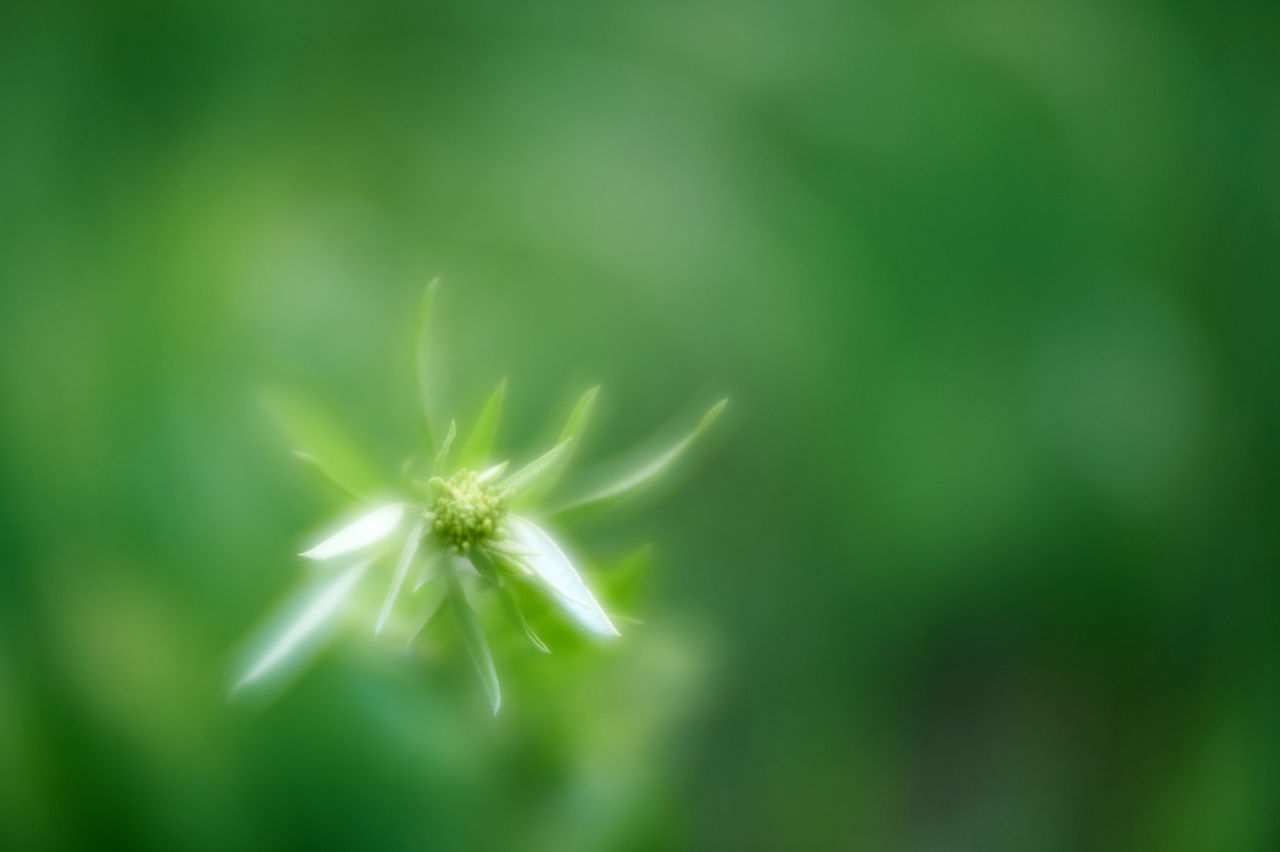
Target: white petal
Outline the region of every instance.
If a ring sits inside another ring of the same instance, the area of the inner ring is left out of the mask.
[[[485,483],[494,478],[502,475],[505,471],[509,464],[509,461],[504,461],[491,467],[477,477],[477,483]]]
[[[283,625],[278,635],[265,642],[266,650],[237,682],[233,688],[232,693],[259,678],[283,662],[292,654],[305,650],[316,651],[318,647],[303,649],[305,641],[313,636],[330,618],[336,614],[357,582],[364,574],[372,560],[364,560],[330,579],[302,606],[297,615]]]
[[[362,549],[382,541],[394,531],[403,517],[405,509],[402,504],[396,503],[382,506],[366,514],[311,549],[301,554],[305,558],[323,560]]]
[[[542,581],[555,591],[559,605],[586,629],[600,636],[618,636],[618,632],[561,549],[545,531],[527,519],[513,515],[507,519],[514,538],[532,553],[524,559]]]
[[[375,629],[375,635],[380,634],[389,618],[407,575],[408,571],[417,552],[425,526],[425,521],[419,521],[412,529],[405,543],[390,587],[377,621]]]

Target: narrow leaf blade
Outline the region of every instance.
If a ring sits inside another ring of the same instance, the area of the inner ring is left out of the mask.
[[[607,485],[558,509],[554,514],[579,511],[589,507],[603,508],[617,504],[633,496],[654,482],[684,454],[692,443],[715,421],[728,403],[727,397],[711,407],[691,433],[638,468]]]
[[[574,441],[570,448],[556,459],[534,485],[525,491],[528,501],[535,503],[549,494],[564,474],[574,450],[578,445],[592,414],[600,389],[598,385],[585,392],[572,409],[560,433],[558,441],[563,442],[570,440]]]
[[[375,635],[380,634],[389,619],[419,547],[425,527],[425,521],[419,521],[413,528],[407,538],[399,560],[386,598],[381,609],[375,628]]]
[[[294,450],[294,456],[317,472],[328,483],[349,496],[359,501],[367,500],[367,495],[358,493],[336,475],[322,462],[311,454],[301,450]]]
[[[376,466],[359,450],[356,442],[350,438],[346,431],[314,405],[299,396],[278,391],[264,393],[263,402],[271,419],[294,452],[321,470],[326,477],[348,492],[359,495],[367,495],[377,491],[380,480]]]
[[[423,634],[427,627],[442,607],[448,596],[448,590],[444,583],[439,588],[433,589],[426,595],[418,618],[409,634],[408,644],[412,644]]]
[[[457,620],[465,646],[489,699],[494,714],[496,715],[501,705],[501,691],[490,648],[482,626],[477,616],[466,600],[455,568],[447,572],[449,585],[448,592],[450,606]]]
[[[487,460],[492,450],[505,395],[507,381],[503,379],[487,400],[460,454],[459,466],[473,468]]]
[[[498,592],[501,602],[508,615],[516,625],[520,627],[528,640],[536,649],[543,653],[550,653],[550,649],[532,628],[511,592],[506,586],[500,586]]]
[[[561,455],[566,452],[573,439],[571,438],[563,441],[544,454],[504,480],[499,484],[504,488],[512,492],[517,493],[524,491],[536,482],[553,466]]]
[[[433,475],[442,475],[447,472],[448,466],[448,459],[451,448],[457,432],[456,421],[451,420],[449,426],[438,453],[435,458],[432,469]]]

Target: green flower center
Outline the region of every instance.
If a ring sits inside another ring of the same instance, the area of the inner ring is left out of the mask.
[[[465,551],[486,541],[492,537],[507,514],[499,490],[480,482],[477,473],[463,469],[447,480],[437,477],[430,480],[430,488],[435,498],[429,511],[436,533],[456,551]]]

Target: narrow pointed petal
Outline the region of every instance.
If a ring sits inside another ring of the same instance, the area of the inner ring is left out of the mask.
[[[418,551],[425,527],[425,521],[419,521],[413,528],[407,538],[395,571],[388,593],[381,610],[375,628],[375,635],[380,634],[389,619],[409,571],[411,565]]]
[[[705,431],[724,409],[729,400],[723,399],[708,411],[690,434],[634,471],[599,489],[558,509],[555,514],[582,510],[588,507],[603,508],[617,504],[634,495],[653,482],[681,456],[701,433]]]
[[[477,482],[482,484],[501,476],[505,471],[509,465],[509,461],[504,461],[489,468],[477,476]]]
[[[362,516],[319,544],[299,555],[309,559],[322,560],[357,551],[375,544],[387,538],[398,526],[404,514],[405,508],[400,502],[382,506]]]
[[[232,688],[232,694],[286,664],[299,665],[305,661],[304,657],[318,653],[321,645],[314,641],[322,629],[341,612],[349,594],[366,571],[372,560],[364,560],[324,582],[304,596],[295,613],[282,624],[274,634],[268,634],[263,651]]]
[[[360,450],[357,443],[337,424],[317,407],[297,395],[275,391],[263,393],[263,402],[270,417],[295,454],[317,467],[325,477],[344,490],[357,495],[366,495],[377,492],[380,480],[376,467]]]
[[[573,439],[571,438],[563,441],[535,460],[500,483],[503,488],[515,493],[519,493],[532,485],[543,475],[552,468],[556,461],[567,449]]]
[[[454,570],[447,570],[449,602],[459,626],[465,646],[489,699],[494,714],[496,715],[501,705],[501,691],[491,652],[485,634],[477,616],[465,598],[457,573],[456,564]]]
[[[433,422],[436,406],[436,391],[431,373],[430,321],[436,293],[441,280],[437,277],[430,281],[425,289],[418,311],[415,362],[423,420],[424,446],[433,447]]]
[[[524,560],[541,580],[556,592],[556,598],[561,608],[582,626],[594,634],[605,637],[618,636],[618,632],[569,560],[553,539],[541,528],[525,518],[513,515],[507,520],[515,539],[534,553]]]
[[[488,399],[460,453],[459,466],[473,468],[486,460],[492,451],[506,390],[506,380],[503,379]]]

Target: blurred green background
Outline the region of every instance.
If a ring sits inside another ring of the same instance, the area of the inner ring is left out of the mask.
[[[1280,846],[1280,715],[1277,470],[1280,261],[1280,17],[1274,4],[1078,0],[872,3],[4,3],[0,23],[0,848],[475,849],[1263,850]],[[577,460],[582,471],[728,394],[732,406],[666,500],[569,533],[603,567],[649,541],[653,552],[622,643],[543,657],[513,642],[496,649],[508,699],[495,720],[459,655],[382,655],[345,642],[266,708],[227,703],[232,649],[302,574],[295,552],[343,504],[293,461],[260,406],[263,389],[285,388],[323,404],[390,467],[412,446],[416,400],[409,351],[420,288],[443,274],[451,392],[465,420],[500,376],[511,378],[504,443],[517,455],[536,450],[578,392],[603,382],[598,416]]]

